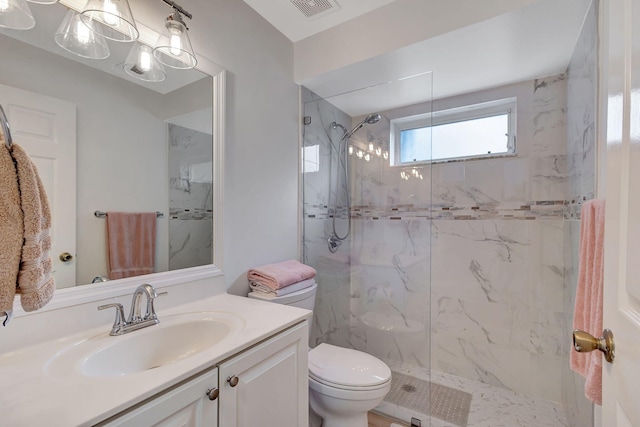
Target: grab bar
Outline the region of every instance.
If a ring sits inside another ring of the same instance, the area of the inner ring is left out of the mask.
[[[97,210],[94,212],[94,216],[98,218],[104,218],[107,216],[107,212]],[[159,217],[163,217],[164,215],[162,212],[156,211],[156,216]]]
[[[12,139],[9,126],[8,120],[3,108],[2,109],[2,105],[0,105],[0,121],[5,139],[5,144],[8,149],[11,150],[13,142]]]

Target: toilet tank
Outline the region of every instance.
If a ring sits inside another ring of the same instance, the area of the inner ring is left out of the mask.
[[[314,283],[312,286],[293,293],[281,296],[272,296],[266,293],[254,291],[249,293],[247,297],[280,304],[288,305],[313,311],[315,304],[315,299],[317,287],[317,283]]]

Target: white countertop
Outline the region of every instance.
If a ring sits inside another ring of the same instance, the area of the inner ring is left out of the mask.
[[[50,362],[55,355],[67,350],[72,344],[100,335],[108,336],[111,327],[105,326],[85,331],[75,335],[23,348],[0,356],[0,424],[13,427],[42,425],[53,426],[89,426],[104,420],[180,382],[289,327],[311,317],[311,311],[225,294],[214,296],[192,303],[157,312],[161,325],[153,326],[118,337],[107,337],[114,340],[162,326],[163,318],[183,313],[206,312],[223,312],[235,314],[237,332],[231,333],[219,343],[179,361],[154,369],[122,376],[106,377],[88,377],[77,372],[52,373]],[[83,320],[69,319],[70,323]]]

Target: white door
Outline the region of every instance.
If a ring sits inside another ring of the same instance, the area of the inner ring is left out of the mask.
[[[0,101],[8,117],[13,140],[27,151],[38,169],[38,173],[42,180],[50,203],[52,214],[52,255],[54,276],[57,289],[75,285],[76,229],[76,108],[75,104],[8,86],[0,85]],[[59,257],[64,253],[69,253],[74,257],[64,263]]]
[[[602,427],[623,427],[640,426],[640,205],[640,0],[604,0],[601,4],[601,38],[602,106],[607,109],[601,112],[599,122],[606,131],[606,149],[602,147],[601,154],[606,160],[604,183],[600,180],[606,200],[604,300],[604,327],[613,331],[615,343],[615,359],[612,364],[603,362],[603,396]]]

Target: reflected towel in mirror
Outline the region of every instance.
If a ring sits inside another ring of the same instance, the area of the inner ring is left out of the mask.
[[[118,212],[108,212],[106,220],[109,276],[111,280],[147,274],[153,273],[155,269],[156,225],[157,212],[132,213]]]

